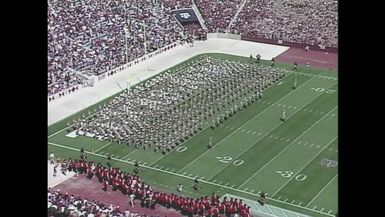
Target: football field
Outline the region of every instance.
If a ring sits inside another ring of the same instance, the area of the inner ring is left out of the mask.
[[[294,72],[291,65],[277,64],[273,67],[283,67],[288,70],[285,77],[265,90],[263,97],[232,116],[216,128],[212,129],[208,126],[167,154],[146,150],[107,141],[102,141],[86,136],[78,136],[66,130],[67,122],[78,116],[92,112],[104,101],[97,103],[89,108],[48,127],[48,154],[53,153],[58,157],[80,159],[80,148],[84,147],[88,159],[105,164],[107,156],[111,154],[113,160],[112,165],[128,171],[132,171],[134,162],[138,161],[141,166],[140,175],[145,182],[165,191],[176,193],[176,186],[180,183],[184,185],[183,195],[191,197],[200,197],[214,192],[219,195],[230,194],[255,200],[261,191],[267,193],[268,204],[305,214],[311,216],[334,216],[338,209],[338,73],[320,69],[301,67]],[[239,57],[220,54],[209,54],[215,58],[248,62],[249,58]],[[196,192],[190,187],[196,177],[201,181],[201,189]],[[280,120],[284,109],[286,114],[285,121]],[[211,139],[213,147],[208,148]],[[270,64],[269,60],[261,64]],[[189,60],[181,64],[188,64]]]

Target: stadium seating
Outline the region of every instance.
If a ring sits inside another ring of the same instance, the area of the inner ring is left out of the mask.
[[[186,32],[196,38],[203,38],[206,33],[198,23],[184,25],[184,31],[170,12],[174,9],[190,7],[193,1],[189,0],[135,0],[131,1],[117,0],[98,1],[94,0],[48,0],[48,96],[67,90],[74,91],[84,85],[77,75],[78,72],[88,72],[95,75],[99,75],[123,65],[128,62],[141,58],[146,53],[158,50],[183,38],[182,32]],[[234,18],[244,0],[196,0],[195,1],[210,33],[227,31],[252,38],[279,39],[284,41],[330,47],[338,47],[337,24],[337,0],[273,0],[247,1],[235,19]],[[229,26],[232,19],[234,19],[233,25]],[[126,37],[128,46],[127,53],[126,50]],[[147,32],[144,38],[144,28]],[[147,46],[143,47],[145,39]]]
[[[226,28],[229,26],[230,22],[234,16],[240,6],[241,0],[214,0],[216,1],[210,0],[196,0],[195,2],[199,9],[206,23],[207,29],[208,27],[209,32],[225,32]]]
[[[248,1],[231,27],[231,33],[241,34],[246,36],[257,37],[300,43],[312,45],[323,45],[327,47],[337,47],[338,42],[337,37],[337,0],[284,0],[280,1],[268,0],[263,0],[259,1]]]
[[[73,72],[87,71],[97,75],[104,73],[125,63],[143,56],[147,52],[151,52],[170,44],[180,39],[181,35],[182,29],[172,17],[170,11],[159,4],[154,4],[152,0],[141,1],[137,0],[133,1],[126,1],[120,0],[114,1],[110,0],[106,1],[86,0],[63,1],[51,0],[48,3],[48,75],[49,95],[73,86],[77,84],[77,79],[75,73],[69,74],[69,80],[64,79],[70,69]],[[127,35],[128,51],[129,60],[126,60],[125,39]],[[145,51],[144,42],[146,39],[147,45]],[[144,29],[146,32],[146,37],[144,37]]]

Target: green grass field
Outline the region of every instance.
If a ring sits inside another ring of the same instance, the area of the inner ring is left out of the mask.
[[[181,182],[184,187],[183,195],[197,197],[215,192],[220,195],[229,194],[254,200],[260,191],[267,192],[268,204],[312,216],[334,216],[338,209],[338,167],[321,166],[321,160],[338,161],[338,95],[338,81],[337,74],[326,70],[302,67],[295,72],[291,71],[291,65],[278,63],[275,67],[284,67],[289,71],[286,77],[266,90],[263,97],[240,112],[239,111],[216,129],[206,128],[171,152],[164,155],[150,150],[146,151],[120,144],[97,140],[82,136],[75,138],[69,138],[65,129],[67,121],[94,108],[97,104],[48,127],[48,152],[60,157],[70,158],[79,158],[81,146],[85,148],[89,160],[105,163],[107,155],[112,154],[113,166],[132,172],[134,162],[139,161],[142,166],[140,176],[148,183],[165,191],[176,193],[176,185]],[[215,58],[230,59],[245,62],[248,58],[219,54],[209,54]],[[200,177],[202,189],[195,193],[190,187],[195,177]],[[286,112],[286,122],[280,120],[284,105]],[[211,149],[207,148],[210,135],[214,145]],[[292,89],[295,78],[297,81],[297,89]],[[189,63],[193,58],[181,64]],[[268,60],[261,64],[269,64]]]

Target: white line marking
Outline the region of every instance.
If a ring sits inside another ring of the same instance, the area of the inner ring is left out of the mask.
[[[295,204],[286,203],[286,202],[272,198],[273,197],[265,197],[268,199],[272,201],[276,201],[276,202],[292,206],[310,211],[316,212],[334,217],[334,216],[317,210],[313,210],[306,207],[299,206]],[[164,171],[154,168],[147,166],[142,166],[145,168],[151,169],[162,173],[166,173],[170,175],[172,175],[184,178],[191,180],[193,180],[192,178],[178,173],[168,172],[169,171]],[[245,193],[254,196],[258,196],[258,194],[247,192],[237,189],[233,189],[229,187],[203,180],[202,182],[208,184],[214,185],[215,186],[232,190]],[[48,142],[48,144],[66,149],[72,150],[77,152],[81,150],[72,147],[64,146],[59,144]],[[104,156],[99,154],[86,151],[86,153],[92,155],[102,157],[104,158]],[[113,159],[124,163],[132,164],[133,165],[134,164],[127,161],[118,159]],[[219,182],[222,183],[222,182],[223,181]]]
[[[267,166],[273,161],[290,147],[301,137],[309,131],[315,126],[324,118],[326,117],[326,115],[322,117],[306,130],[294,140],[288,145],[283,149],[275,156],[271,159],[261,168],[251,176],[243,183],[239,186],[242,187],[244,185],[255,176],[259,173]],[[330,112],[335,109],[333,109],[328,112]]]
[[[245,188],[244,191],[247,191],[248,188]]]
[[[253,135],[257,134],[256,133],[255,130],[252,134]]]
[[[259,132],[258,135],[259,136],[263,134]]]
[[[317,206],[314,206],[313,209],[316,209]]]
[[[215,183],[216,180],[213,180],[215,181],[211,181]]]
[[[250,192],[252,193],[256,190],[254,189]]]
[[[113,142],[110,142],[100,148],[94,151],[97,152],[101,150],[112,143]]]
[[[278,201],[281,197],[280,195],[278,198]]]
[[[322,212],[324,209],[323,207],[320,211]]]
[[[69,127],[66,127],[48,136],[48,139],[60,133],[68,128]],[[60,122],[59,120],[58,122]],[[52,125],[53,125],[53,124],[52,123]],[[72,125],[71,124],[71,126],[72,126]]]
[[[300,206],[302,203],[301,201],[298,205]]]
[[[294,203],[296,201],[294,200],[290,203]]]
[[[290,178],[278,189],[276,191],[273,195],[273,196],[275,195],[284,187],[295,177],[309,164],[317,157],[322,153],[322,151],[326,149],[328,145],[329,145],[338,137],[336,136],[324,147],[313,157],[301,168],[299,169],[297,173]]]
[[[124,156],[122,157],[124,158],[131,155],[131,154],[135,153],[138,149],[134,149],[136,150],[130,152]],[[131,158],[126,158],[129,159]]]
[[[333,210],[329,210],[328,214],[330,214],[332,211]]]
[[[251,132],[249,131],[245,132],[248,134]]]
[[[288,138],[287,141],[288,143],[290,140],[290,138]]]
[[[322,193],[327,187],[338,175],[336,175],[324,186],[318,193],[306,206],[307,207]]]
[[[320,146],[321,145],[317,145],[316,148],[318,149]]]

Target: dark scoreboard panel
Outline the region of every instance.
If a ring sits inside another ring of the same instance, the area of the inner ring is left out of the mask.
[[[176,17],[181,24],[186,23],[194,22],[198,22],[198,20],[193,9],[179,9],[181,10],[176,10],[173,12]]]

